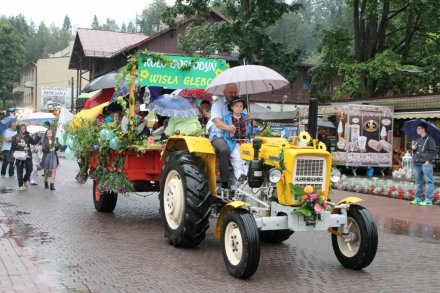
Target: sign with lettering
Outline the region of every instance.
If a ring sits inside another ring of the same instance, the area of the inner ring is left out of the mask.
[[[59,107],[63,106],[70,109],[71,105],[71,88],[57,87],[52,87],[41,85],[41,110],[52,110]],[[74,95],[75,97],[76,92],[75,90]]]
[[[157,86],[175,89],[194,88],[206,88],[215,77],[227,69],[227,64],[225,60],[219,59],[197,58],[178,56],[167,56],[172,60],[172,64],[168,65],[164,64],[160,61],[154,61],[150,58],[143,60],[139,60],[138,69],[138,84],[144,86]],[[190,65],[192,66],[189,70],[184,70]]]

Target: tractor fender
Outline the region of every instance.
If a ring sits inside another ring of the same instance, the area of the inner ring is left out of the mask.
[[[343,203],[351,205],[349,204],[352,204],[357,203],[363,201],[363,199],[356,197],[347,197],[345,198],[344,198],[337,203],[337,205],[343,204]]]
[[[221,233],[222,225],[224,218],[224,217],[229,210],[233,209],[237,209],[241,208],[245,206],[249,206],[249,204],[242,201],[236,200],[237,201],[233,201],[225,205],[222,209],[217,220],[215,230],[215,237],[216,239],[220,239],[221,237]]]
[[[204,164],[204,171],[208,178],[209,186],[212,196],[215,196],[216,192],[216,175],[215,171],[216,157],[215,151],[209,139],[202,137],[197,137],[180,135],[170,136],[165,147],[161,155],[161,160],[166,160],[170,154],[176,151],[184,151],[189,153],[194,156],[198,157]]]
[[[215,157],[215,152],[210,140],[204,137],[199,137],[174,135],[176,136],[170,136],[164,150],[162,153],[162,160],[165,160],[172,152],[177,151],[186,151],[192,154],[194,153],[199,154],[214,155]]]

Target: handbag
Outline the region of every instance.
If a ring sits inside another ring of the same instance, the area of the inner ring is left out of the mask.
[[[23,161],[27,159],[27,155],[28,155],[26,151],[14,151],[13,156],[14,159],[18,160]]]

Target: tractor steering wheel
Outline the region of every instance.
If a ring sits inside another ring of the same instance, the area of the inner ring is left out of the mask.
[[[233,124],[238,130],[240,128],[240,124],[244,122],[246,123],[250,122],[250,127],[251,133],[247,134],[249,133],[246,134],[247,138],[250,138],[255,137],[254,130],[254,125],[255,123],[257,128],[258,127],[260,133],[264,132],[268,125],[268,123],[266,120],[255,118],[251,118],[253,119],[247,119],[239,121]]]

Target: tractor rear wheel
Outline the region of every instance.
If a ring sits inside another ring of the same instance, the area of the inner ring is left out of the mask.
[[[378,236],[377,227],[371,214],[368,210],[363,207],[356,205],[351,205],[347,213],[348,221],[349,239],[332,234],[332,245],[337,258],[342,265],[347,268],[358,270],[365,268],[372,262],[376,254],[378,243]],[[342,228],[339,228],[337,232],[342,233]]]
[[[248,211],[241,209],[231,209],[225,216],[222,227],[222,249],[224,261],[229,272],[232,276],[240,278],[247,278],[253,275],[258,268],[260,255],[260,245],[259,232],[254,218]]]
[[[286,229],[287,230],[278,230],[264,231],[260,231],[260,238],[262,242],[273,243],[280,243],[285,241],[289,239],[290,237],[294,232]]]
[[[117,193],[111,192],[101,192],[99,189],[99,182],[95,180],[93,182],[93,198],[95,209],[100,212],[110,213],[111,212],[115,209],[117,201],[118,195]]]
[[[170,244],[179,247],[193,247],[198,245],[204,240],[206,231],[209,226],[209,218],[211,211],[211,194],[208,185],[208,179],[203,170],[196,162],[195,158],[185,152],[174,152],[168,159],[162,171],[162,176],[160,184],[160,212],[165,232],[165,237],[169,239]]]

